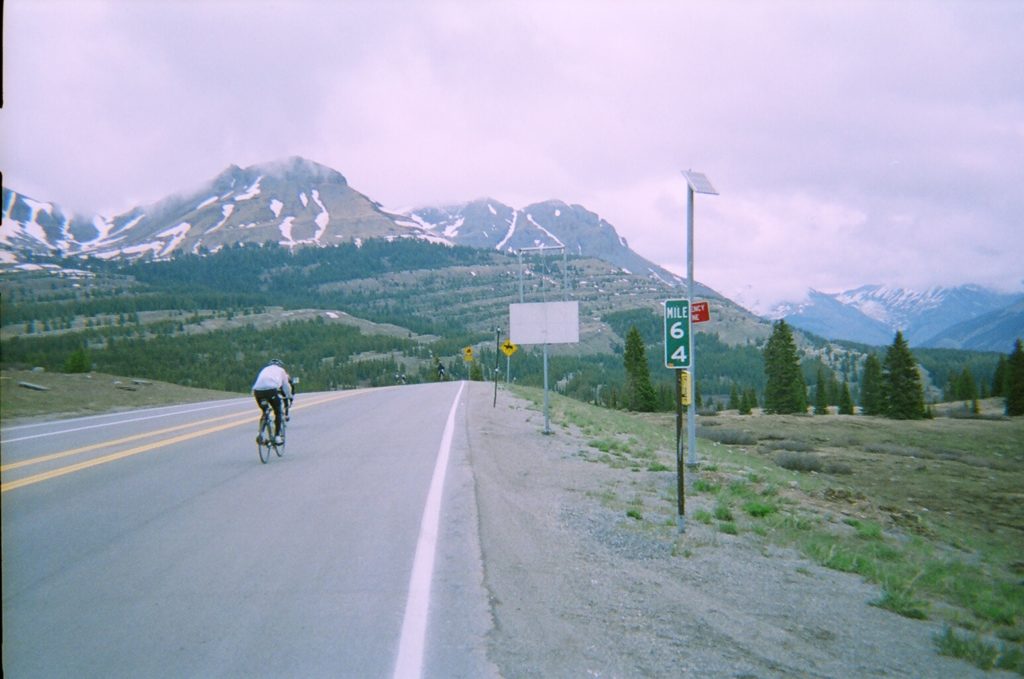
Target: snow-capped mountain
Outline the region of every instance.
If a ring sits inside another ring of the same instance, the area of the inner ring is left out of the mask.
[[[3,224],[0,228],[0,247],[8,251],[7,259],[26,250],[33,253],[70,256],[83,255],[104,258],[166,258],[178,252],[196,252],[203,248],[212,251],[233,243],[277,241],[287,246],[326,245],[362,238],[405,235],[408,230],[397,225],[365,196],[352,189],[340,173],[299,157],[282,162],[257,165],[243,169],[233,165],[198,189],[172,196],[152,205],[134,208],[113,218],[99,216],[89,219],[67,216],[54,204],[37,202],[3,187]]]
[[[598,257],[636,274],[655,277],[670,285],[682,285],[684,280],[634,253],[608,222],[581,206],[550,200],[518,210],[488,198],[448,207],[427,207],[393,213],[351,187],[340,172],[302,158],[294,158],[242,168],[233,165],[200,187],[112,217],[83,217],[65,214],[57,204],[39,201],[3,187],[3,220],[0,226],[0,263],[17,264],[27,255],[86,256],[105,258],[167,258],[181,252],[214,251],[237,242],[277,242],[286,247],[325,246],[374,238],[419,238],[441,243],[514,252],[528,247],[564,245],[568,253]]]
[[[1024,295],[1002,293],[971,285],[949,288],[937,287],[921,292],[878,285],[870,285],[839,293],[832,294],[811,290],[805,302],[780,305],[773,311],[773,317],[784,318],[793,326],[830,339],[843,339],[875,345],[891,344],[896,331],[900,329],[911,346],[1002,351],[1010,351],[1014,337],[1024,336],[1024,311],[1021,307]],[[982,328],[991,314],[986,330]]]
[[[482,199],[454,206],[418,208],[407,212],[408,226],[415,226],[455,244],[513,252],[531,248],[563,246],[568,254],[592,256],[609,262],[631,273],[657,278],[670,285],[686,285],[684,280],[633,252],[611,224],[580,205],[569,205],[561,201],[553,200],[533,204],[517,210],[491,199]],[[703,294],[711,292],[705,288]]]

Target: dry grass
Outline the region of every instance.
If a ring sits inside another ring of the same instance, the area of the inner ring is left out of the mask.
[[[100,373],[68,374],[37,371],[3,370],[0,374],[0,415],[5,423],[15,419],[47,415],[64,415],[69,416],[93,414],[116,410],[237,397],[241,394],[185,387],[167,383],[119,377]],[[41,390],[24,387],[21,382],[46,388]]]

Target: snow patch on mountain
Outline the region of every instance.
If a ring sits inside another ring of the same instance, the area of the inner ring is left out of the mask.
[[[319,244],[321,237],[324,233],[330,221],[330,216],[327,209],[321,200],[317,189],[312,189],[311,194],[314,201],[321,211],[313,220],[319,228],[313,240]]]
[[[519,214],[515,209],[512,214],[512,218],[509,223],[509,227],[504,238],[494,247],[499,252],[504,250],[516,231],[517,222]]]
[[[294,220],[294,216],[288,216],[277,226],[282,236],[281,244],[288,245],[294,245],[295,241],[292,237],[292,224]]]
[[[169,238],[169,240],[157,256],[166,257],[184,240],[191,228],[191,224],[184,222],[175,226],[165,230],[157,234],[157,238]]]
[[[208,234],[218,230],[226,223],[234,211],[235,207],[234,203],[227,203],[222,206],[222,219],[204,233]]]
[[[561,240],[550,231],[535,220],[532,215],[532,214],[527,213],[527,220],[552,240],[559,246],[563,247],[566,245]],[[539,240],[534,242],[539,243]]]
[[[457,237],[460,229],[465,224],[465,217],[460,217],[444,229],[443,233],[446,237],[451,238]]]
[[[251,199],[260,194],[260,184],[265,175],[259,175],[256,179],[242,194],[235,196],[234,200],[237,202]]]

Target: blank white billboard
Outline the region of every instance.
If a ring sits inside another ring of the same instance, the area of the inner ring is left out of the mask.
[[[510,339],[515,344],[555,344],[579,342],[579,301],[566,302],[524,303],[510,304]]]

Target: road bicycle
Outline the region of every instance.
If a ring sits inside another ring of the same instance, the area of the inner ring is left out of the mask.
[[[262,412],[259,421],[259,426],[257,438],[258,452],[261,463],[266,464],[270,458],[271,448],[279,458],[284,454],[285,444],[285,434],[287,418],[282,411],[282,419],[280,428],[281,444],[275,443],[273,409],[269,401],[259,401]]]

